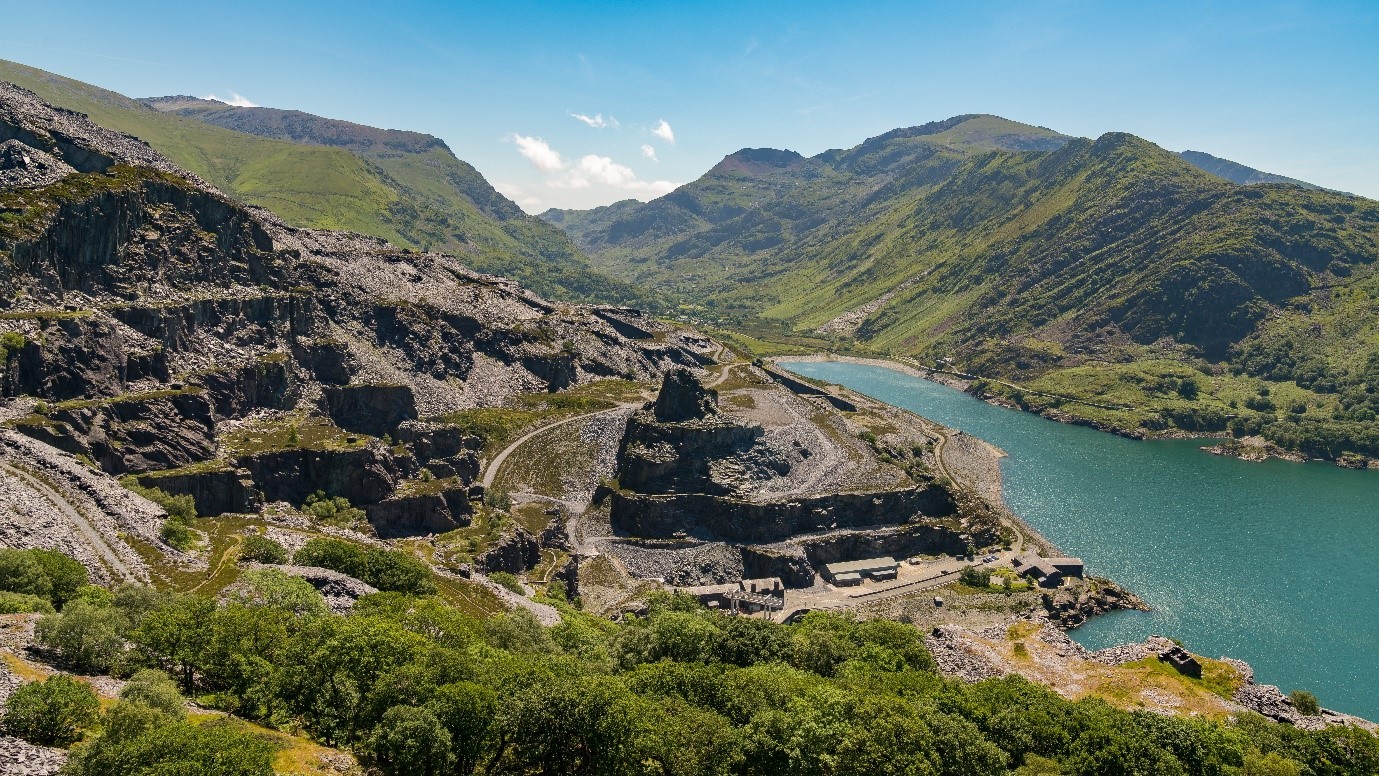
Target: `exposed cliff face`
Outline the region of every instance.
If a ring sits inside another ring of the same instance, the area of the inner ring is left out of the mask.
[[[889,469],[876,450],[857,441],[858,428],[849,427],[833,403],[799,398],[757,374],[758,383],[729,397],[746,410],[723,411],[715,392],[701,384],[689,370],[667,372],[659,397],[631,416],[618,453],[618,489],[608,491],[611,524],[618,532],[649,539],[694,538],[683,548],[657,544],[655,559],[644,564],[650,576],[683,578],[681,564],[695,580],[706,576],[695,564],[722,566],[725,558],[743,574],[779,577],[792,587],[813,585],[819,564],[882,555],[908,556],[921,552],[965,552],[971,544],[990,544],[994,537],[970,538],[956,518],[959,506],[948,489]],[[806,424],[816,424],[817,433],[799,431]],[[760,417],[772,430],[748,421]],[[852,478],[837,476],[844,469]]]
[[[612,497],[612,522],[615,527],[637,536],[667,538],[680,534],[745,543],[766,543],[780,541],[801,534],[848,528],[867,528],[901,524],[926,517],[952,515],[957,509],[949,491],[936,486],[928,485],[894,491],[848,494],[823,494],[812,497],[770,502],[755,502],[705,494],[646,495],[615,492]]]
[[[251,510],[264,500],[300,503],[317,489],[361,505],[384,533],[424,533],[451,529],[467,520],[469,487],[479,470],[476,442],[441,424],[419,425],[417,419],[478,406],[491,406],[518,392],[556,390],[602,377],[650,379],[674,364],[696,363],[695,342],[649,319],[632,338],[608,321],[630,315],[545,301],[510,281],[473,272],[453,257],[398,249],[381,240],[346,233],[292,229],[265,211],[242,206],[133,138],[102,129],[79,114],[54,109],[22,89],[0,83],[0,327],[4,339],[0,395],[40,398],[50,406],[14,423],[17,430],[94,461],[109,474],[151,474],[165,491],[191,493],[203,514]],[[293,436],[227,450],[224,435],[252,415],[267,435],[276,421]],[[329,442],[296,438],[296,424],[308,421],[345,429]],[[442,492],[403,488],[424,467],[452,484]],[[393,449],[367,437],[395,436],[402,447]]]

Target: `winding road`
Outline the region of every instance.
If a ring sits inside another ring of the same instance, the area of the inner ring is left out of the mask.
[[[641,407],[641,402],[635,403],[623,403],[611,408],[569,417],[538,427],[520,437],[511,443],[495,456],[485,469],[481,483],[486,490],[491,487],[502,465],[511,453],[523,444],[534,437],[558,427],[580,420],[585,420],[597,416],[622,411],[631,407]]]

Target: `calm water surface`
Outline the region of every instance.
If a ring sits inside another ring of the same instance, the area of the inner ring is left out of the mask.
[[[881,367],[833,362],[782,364],[799,374],[839,384],[994,443],[1010,454],[1002,463],[1005,497],[1010,508],[1062,549],[1085,560],[1090,572],[1122,582],[1157,609],[1151,613],[1123,612],[1096,619],[1071,634],[1092,650],[1158,633],[1180,639],[1198,654],[1234,656],[1252,663],[1260,682],[1313,690],[1328,707],[1379,720],[1379,472],[1353,471],[1322,463],[1248,462],[1205,454],[1193,440],[1139,442],[990,405],[944,386]]]

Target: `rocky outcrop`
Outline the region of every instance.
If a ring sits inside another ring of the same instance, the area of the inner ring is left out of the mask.
[[[741,548],[744,578],[757,579],[775,577],[780,579],[787,588],[805,588],[816,584],[817,572],[806,556],[802,547],[797,546],[771,547],[745,546]]]
[[[540,547],[535,537],[520,525],[512,523],[504,530],[503,535],[482,554],[475,558],[475,566],[487,573],[501,571],[518,574],[535,567],[540,561]]]
[[[1117,610],[1129,610],[1150,611],[1148,604],[1134,594],[1107,579],[1094,577],[1071,586],[1044,593],[1041,600],[1050,620],[1061,628],[1068,629],[1079,626],[1092,617]]]
[[[628,422],[618,453],[618,478],[622,487],[641,493],[705,493],[725,495],[734,491],[733,483],[717,476],[716,465],[751,451],[763,434],[761,427],[743,425],[724,415],[718,409],[716,392],[703,386],[688,369],[676,368],[668,372],[656,400],[634,414]]]
[[[273,354],[248,365],[204,372],[197,379],[211,399],[218,417],[239,417],[255,409],[288,409],[296,405],[299,391],[289,363],[283,354]]]
[[[215,422],[210,401],[198,391],[179,391],[54,407],[46,418],[15,425],[17,430],[68,452],[89,457],[112,474],[136,473],[181,467],[210,458],[215,450]]]
[[[957,505],[946,489],[932,484],[913,488],[869,493],[836,493],[776,502],[758,502],[701,494],[648,495],[616,491],[611,495],[611,520],[614,527],[636,536],[670,538],[680,534],[745,543],[768,543],[780,541],[799,534],[824,532],[841,528],[869,528],[907,523],[917,518],[952,515]]]
[[[39,188],[55,183],[68,175],[77,172],[74,168],[46,152],[26,145],[15,139],[9,139],[0,144],[0,189],[9,188]]]
[[[475,479],[481,470],[478,451],[482,449],[482,441],[479,437],[467,434],[454,426],[444,424],[415,421],[405,421],[398,426],[394,435],[399,442],[408,446],[416,456],[418,463],[440,478],[455,477],[468,481]]]
[[[137,480],[142,487],[156,488],[172,495],[191,495],[195,503],[197,514],[203,517],[232,513],[244,514],[256,512],[263,502],[263,497],[256,487],[248,470],[228,468],[212,468],[201,470],[194,467],[190,469],[148,473],[138,476]]]
[[[398,494],[375,504],[368,505],[365,510],[369,521],[379,536],[386,538],[442,533],[469,525],[470,521],[470,511],[467,500],[467,490],[462,484],[448,490],[417,494]]]
[[[403,385],[363,384],[364,385],[323,386],[323,402],[325,411],[339,427],[355,432],[377,436],[390,435],[402,422],[416,420],[418,416],[414,395],[410,387]]]
[[[294,504],[302,504],[308,496],[317,491],[345,498],[355,505],[375,504],[389,497],[397,488],[400,474],[388,448],[377,442],[371,442],[356,448],[323,450],[299,448],[258,453],[239,457],[236,462],[238,466],[250,472],[253,480],[269,501],[287,501]]]
[[[839,531],[821,537],[802,540],[804,552],[814,566],[861,558],[888,556],[899,559],[921,554],[964,555],[972,545],[971,537],[947,524],[936,522],[925,522],[895,527],[864,531]]]

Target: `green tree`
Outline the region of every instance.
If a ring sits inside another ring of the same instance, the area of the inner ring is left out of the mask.
[[[388,709],[370,736],[367,745],[369,751],[386,776],[438,776],[448,771],[453,758],[450,751],[451,736],[432,712],[421,708],[399,705]]]
[[[52,600],[52,584],[43,567],[30,551],[5,548],[0,548],[0,590],[31,595]]]
[[[40,566],[49,581],[51,598],[55,606],[61,607],[69,600],[75,597],[78,591],[89,583],[89,574],[84,565],[63,553],[51,550],[33,549],[28,551],[30,555]]]
[[[58,674],[39,682],[30,682],[19,687],[6,702],[3,726],[7,733],[36,744],[48,746],[67,746],[79,739],[83,731],[96,720],[100,703],[94,691],[86,684],[66,675]]]
[[[258,534],[248,534],[243,540],[240,550],[240,559],[247,561],[273,565],[288,563],[288,553],[282,544],[266,536]]]
[[[272,608],[298,615],[319,615],[327,613],[326,603],[320,592],[306,580],[287,574],[279,569],[249,569],[242,574],[231,595],[232,599],[246,606]]]
[[[132,676],[121,690],[119,696],[122,701],[141,703],[171,716],[178,717],[185,715],[185,702],[174,681],[165,672],[154,669],[145,669],[139,671]]]
[[[61,613],[44,616],[35,626],[35,636],[37,643],[53,652],[63,664],[81,672],[103,672],[108,670],[124,649],[124,636],[128,624],[118,609],[96,606],[79,599],[70,602]]]
[[[1300,714],[1307,715],[1316,715],[1320,713],[1320,705],[1316,696],[1311,692],[1304,690],[1295,690],[1288,695],[1294,707]]]
[[[490,688],[470,682],[460,682],[444,685],[436,690],[426,707],[449,733],[454,761],[453,771],[460,776],[467,776],[473,772],[484,756],[496,742],[493,720],[498,704],[497,694]]]

